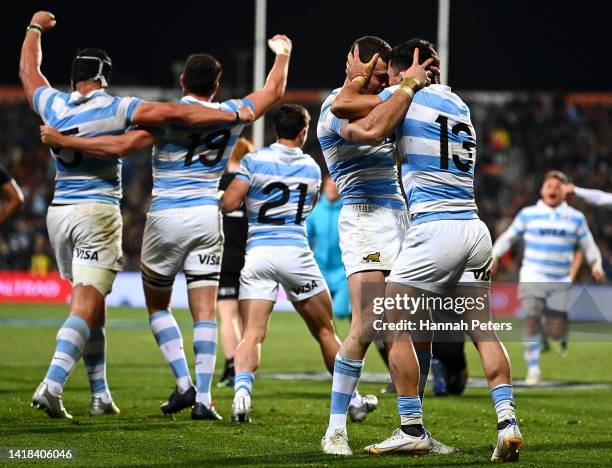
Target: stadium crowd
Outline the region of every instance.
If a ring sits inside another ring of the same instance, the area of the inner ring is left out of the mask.
[[[475,184],[476,198],[480,214],[495,238],[506,228],[520,208],[536,201],[543,174],[550,169],[563,170],[576,185],[609,191],[612,186],[612,169],[608,156],[612,151],[610,140],[612,133],[612,105],[568,105],[564,95],[545,94],[518,94],[508,99],[490,99],[492,95],[470,93],[466,101],[470,107],[478,138],[478,148]],[[0,160],[21,186],[26,199],[24,207],[0,230],[0,270],[29,270],[42,274],[55,268],[46,233],[45,214],[53,193],[53,165],[47,148],[40,142],[38,122],[25,101],[0,101]],[[150,197],[151,182],[150,159],[145,151],[124,159],[123,170],[124,266],[127,271],[137,271],[146,211]],[[605,211],[570,200],[572,204],[585,213],[592,232],[603,254],[605,275],[612,279],[612,219]],[[496,280],[517,281],[520,255],[505,257],[505,267]],[[314,134],[316,126],[311,126],[311,133],[304,150],[325,167],[320,147]],[[583,268],[578,280],[592,282],[587,268]],[[318,103],[307,106],[315,119],[318,111]]]

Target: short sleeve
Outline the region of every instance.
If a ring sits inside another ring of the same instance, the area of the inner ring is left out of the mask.
[[[138,106],[144,102],[142,99],[135,97],[126,97],[121,100],[125,101],[127,109],[126,112],[126,121],[128,125],[132,124],[133,115]]]
[[[322,113],[321,118],[323,127],[329,132],[339,134],[342,127],[346,121],[345,119],[340,119],[334,115],[331,111],[331,102],[330,105],[322,109]]]
[[[228,100],[223,102],[221,106],[221,110],[234,112],[239,110],[242,107],[246,105],[254,112],[254,102],[250,99],[244,98],[242,99],[234,99]]]
[[[60,93],[57,89],[50,87],[46,86],[42,86],[37,88],[33,96],[33,107],[35,112],[47,123],[49,119],[50,110],[54,97]]]
[[[252,166],[253,162],[248,153],[241,161],[238,169],[235,176],[236,179],[242,180],[249,184],[251,183],[252,170]]]
[[[399,89],[399,85],[395,85],[385,89],[381,92],[378,95],[382,102],[384,102],[390,98],[397,89]]]
[[[526,216],[523,209],[517,215],[513,221],[510,227],[516,235],[523,235],[526,229]]]

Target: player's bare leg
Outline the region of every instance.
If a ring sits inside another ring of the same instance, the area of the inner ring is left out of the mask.
[[[150,326],[158,345],[176,380],[176,387],[166,402],[162,403],[161,410],[166,414],[176,413],[195,404],[196,390],[191,379],[184,351],[182,335],[177,323],[171,312],[170,303],[174,278],[161,275],[151,270],[145,266],[141,265],[145,298],[149,316]]]
[[[113,401],[106,378],[106,343],[105,324],[107,311],[105,299],[98,307],[95,313],[94,322],[90,329],[90,338],[83,352],[83,359],[88,375],[91,393],[91,399],[88,411],[91,416],[98,416],[108,414],[119,414],[120,411]]]
[[[32,397],[32,406],[44,410],[51,418],[72,419],[71,415],[65,409],[62,400],[63,388],[70,374],[81,357],[90,337],[90,330],[96,321],[96,312],[104,307],[104,297],[95,287],[76,284],[73,288],[69,316],[58,332],[56,348],[47,373],[43,381],[38,387]]]
[[[495,462],[514,461],[518,460],[519,452],[523,445],[523,440],[516,421],[515,408],[512,385],[510,361],[505,347],[493,329],[474,328],[470,326],[468,333],[480,355],[484,373],[491,393],[498,420],[497,426],[498,432],[498,440],[491,459]],[[475,302],[480,299],[484,307],[480,310],[475,310],[473,314],[467,313],[463,320],[471,322],[478,320],[481,324],[490,322],[491,318],[488,289],[464,286],[455,288],[454,293],[456,297],[473,298]]]
[[[334,362],[341,343],[336,333],[332,317],[332,310],[331,299],[329,291],[325,290],[316,295],[302,301],[293,302],[294,307],[298,313],[306,323],[312,335],[318,342],[328,371],[333,375]]]
[[[239,301],[240,314],[242,318],[244,327],[243,336],[236,349],[235,360],[236,376],[234,386],[235,394],[231,414],[232,422],[250,422],[251,397],[254,375],[259,366],[261,358],[261,347],[267,333],[270,316],[274,305],[274,301],[258,299],[249,299]]]
[[[217,386],[233,385],[235,373],[235,367],[234,360],[235,350],[242,336],[242,321],[239,312],[238,299],[222,299],[217,301],[220,321],[220,335],[226,362],[226,367],[224,374]]]
[[[400,427],[393,432],[391,436],[381,442],[367,446],[364,450],[368,453],[374,454],[385,453],[409,453],[419,455],[427,454],[432,450],[433,444],[432,440],[424,428],[421,399],[419,395],[420,370],[419,361],[413,342],[418,342],[423,351],[430,353],[431,333],[417,328],[413,331],[396,329],[393,327],[383,333],[383,338],[387,345],[391,377],[397,393],[398,412],[400,417]],[[401,324],[403,320],[409,319],[414,323],[419,324],[421,320],[428,320],[430,315],[427,309],[407,311],[403,309],[393,307],[384,309],[383,324]],[[418,297],[425,292],[409,286],[392,282],[388,282],[385,289],[385,298],[408,297]],[[452,447],[440,453],[453,453]]]
[[[373,315],[371,309],[371,304],[364,304],[362,286],[366,283],[379,283],[383,292],[385,278],[382,271],[364,271],[352,274],[348,277],[349,291],[352,310],[352,318],[348,335],[342,343],[335,359],[333,376],[329,424],[321,443],[324,452],[329,454],[342,455],[348,455],[353,454],[349,446],[346,425],[346,418],[350,403],[354,397],[363,366],[366,352],[370,343],[367,337],[372,330],[363,330],[364,321],[373,321]]]
[[[196,282],[188,281],[188,294],[189,308],[194,322],[194,344],[196,387],[197,391],[195,404],[192,414],[192,419],[207,419],[218,420],[223,419],[217,413],[212,401],[211,387],[216,361],[217,333],[217,325],[215,321],[215,316],[217,305],[217,285],[207,285],[199,286]]]

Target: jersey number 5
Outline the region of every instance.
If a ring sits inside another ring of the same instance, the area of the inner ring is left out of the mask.
[[[284,225],[286,221],[284,217],[274,217],[266,214],[267,211],[274,208],[282,206],[288,202],[290,198],[290,188],[285,184],[281,182],[272,182],[264,187],[262,191],[264,195],[269,195],[273,190],[281,190],[281,196],[279,199],[267,202],[262,205],[259,211],[257,221],[262,224]],[[297,187],[297,189],[300,193],[298,202],[298,206],[295,219],[294,224],[299,225],[303,222],[302,216],[308,188],[308,184],[300,183]]]
[[[66,168],[75,168],[79,166],[83,158],[82,153],[75,151],[73,153],[73,157],[71,161],[67,161],[61,158],[61,148],[51,148],[52,153],[56,158],[59,163]],[[80,128],[77,127],[70,129],[59,132],[63,135],[74,135],[79,133],[79,129]]]
[[[439,115],[435,122],[440,123],[440,169],[449,169],[449,154],[448,131],[448,117]],[[469,172],[472,166],[472,161],[462,162],[458,155],[454,154],[451,156],[457,169],[463,172]],[[472,137],[473,135],[470,128],[466,123],[460,122],[453,126],[451,130],[453,134],[458,136],[461,131]],[[463,142],[463,147],[471,157],[473,148],[475,148],[475,143],[467,140]]]

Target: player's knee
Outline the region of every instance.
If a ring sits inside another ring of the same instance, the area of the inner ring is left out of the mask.
[[[156,291],[171,291],[174,283],[174,277],[161,275],[152,271],[145,267],[141,265],[141,272],[143,283],[146,287]]]
[[[185,276],[186,276],[187,288],[191,289],[209,286],[218,286],[220,276],[219,272],[214,272],[212,273],[198,274],[186,273]]]
[[[73,265],[73,286],[81,285],[84,286],[90,286],[96,289],[101,294],[103,298],[111,292],[113,283],[116,276],[116,272],[111,270],[95,267],[80,265]]]

